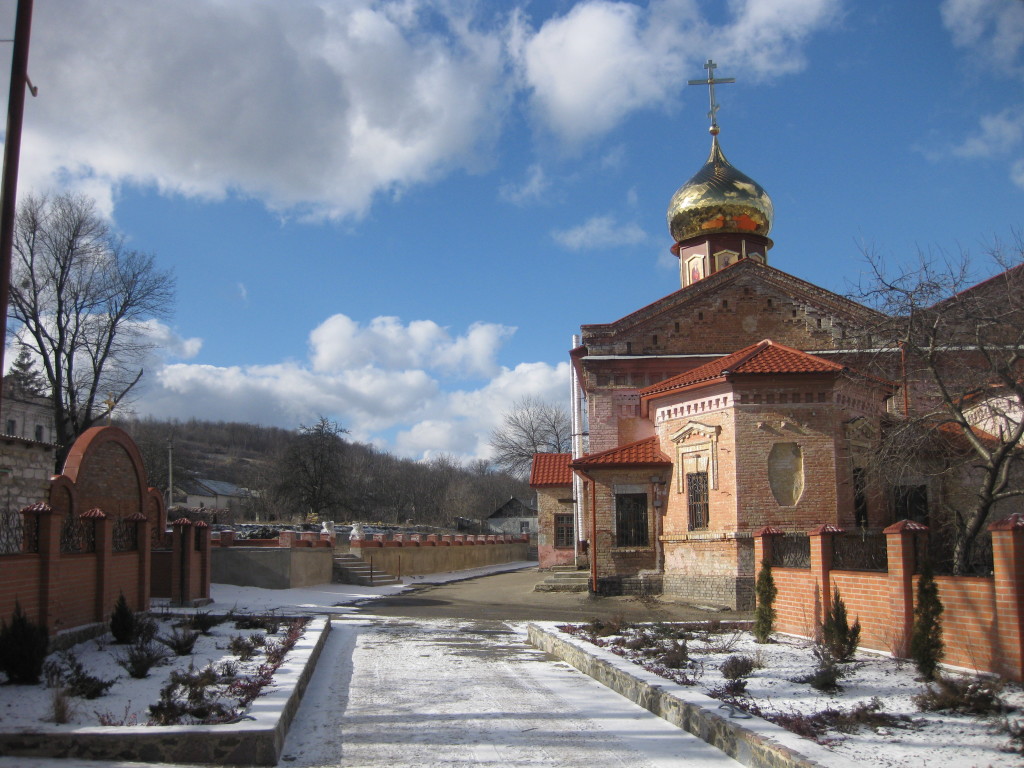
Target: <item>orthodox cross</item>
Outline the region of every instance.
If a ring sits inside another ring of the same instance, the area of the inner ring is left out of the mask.
[[[110,393],[107,399],[101,402],[107,406],[108,410],[106,415],[108,420],[108,425],[111,424],[114,409],[117,405],[117,401],[114,397],[113,393]]]
[[[719,106],[716,102],[715,97],[715,85],[735,83],[735,78],[714,78],[714,71],[718,66],[710,59],[704,64],[704,68],[708,71],[708,77],[704,80],[689,80],[688,85],[705,85],[709,86],[710,108],[708,115],[711,121],[711,125],[710,132],[714,135],[719,134],[719,129],[716,116]]]

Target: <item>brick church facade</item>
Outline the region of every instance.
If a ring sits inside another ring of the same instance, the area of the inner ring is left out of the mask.
[[[878,370],[898,378],[897,353],[872,351],[871,331],[887,319],[874,310],[769,266],[772,203],[762,187],[729,164],[719,144],[717,123],[712,123],[712,148],[706,164],[672,198],[667,217],[680,267],[680,289],[616,321],[582,326],[579,345],[570,353],[580,397],[586,404],[589,444],[585,452],[537,455],[532,479],[540,515],[539,553],[542,567],[573,563],[590,568],[594,591],[663,593],[698,603],[745,609],[753,608],[754,532],[769,524],[783,531],[804,533],[820,524],[877,532],[893,522],[892,504],[867,486],[863,465],[897,386]],[[565,536],[566,522],[575,524],[575,542]]]

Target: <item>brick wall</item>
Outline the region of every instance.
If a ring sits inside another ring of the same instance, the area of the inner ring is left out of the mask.
[[[574,515],[574,505],[569,500],[572,496],[572,486],[537,488],[538,532],[538,556],[540,569],[544,570],[559,565],[572,565],[575,561],[575,547],[555,547],[555,515],[562,514]]]

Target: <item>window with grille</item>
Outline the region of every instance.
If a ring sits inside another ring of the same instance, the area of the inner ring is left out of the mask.
[[[616,547],[649,547],[647,497],[647,493],[625,493],[615,495],[616,505]]]
[[[707,529],[709,520],[709,488],[707,472],[693,472],[686,475],[686,482],[689,517],[689,530],[695,530]]]
[[[929,516],[927,486],[922,485],[916,486],[896,486],[893,490],[893,497],[894,514],[897,521],[906,519],[922,523],[927,525],[929,521]]]
[[[554,517],[555,541],[555,547],[562,548],[570,548],[574,546],[574,535],[573,514],[556,514]]]

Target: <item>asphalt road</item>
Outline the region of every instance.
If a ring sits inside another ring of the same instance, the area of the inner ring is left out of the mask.
[[[438,585],[425,585],[398,595],[375,599],[362,605],[362,613],[394,617],[499,620],[513,621],[550,620],[580,621],[595,617],[608,619],[617,616],[634,621],[677,621],[710,619],[732,620],[753,618],[751,613],[726,611],[712,611],[661,598],[641,598],[629,596],[611,597],[593,596],[586,592],[576,593],[533,592],[533,587],[548,576],[535,569],[502,573]]]

